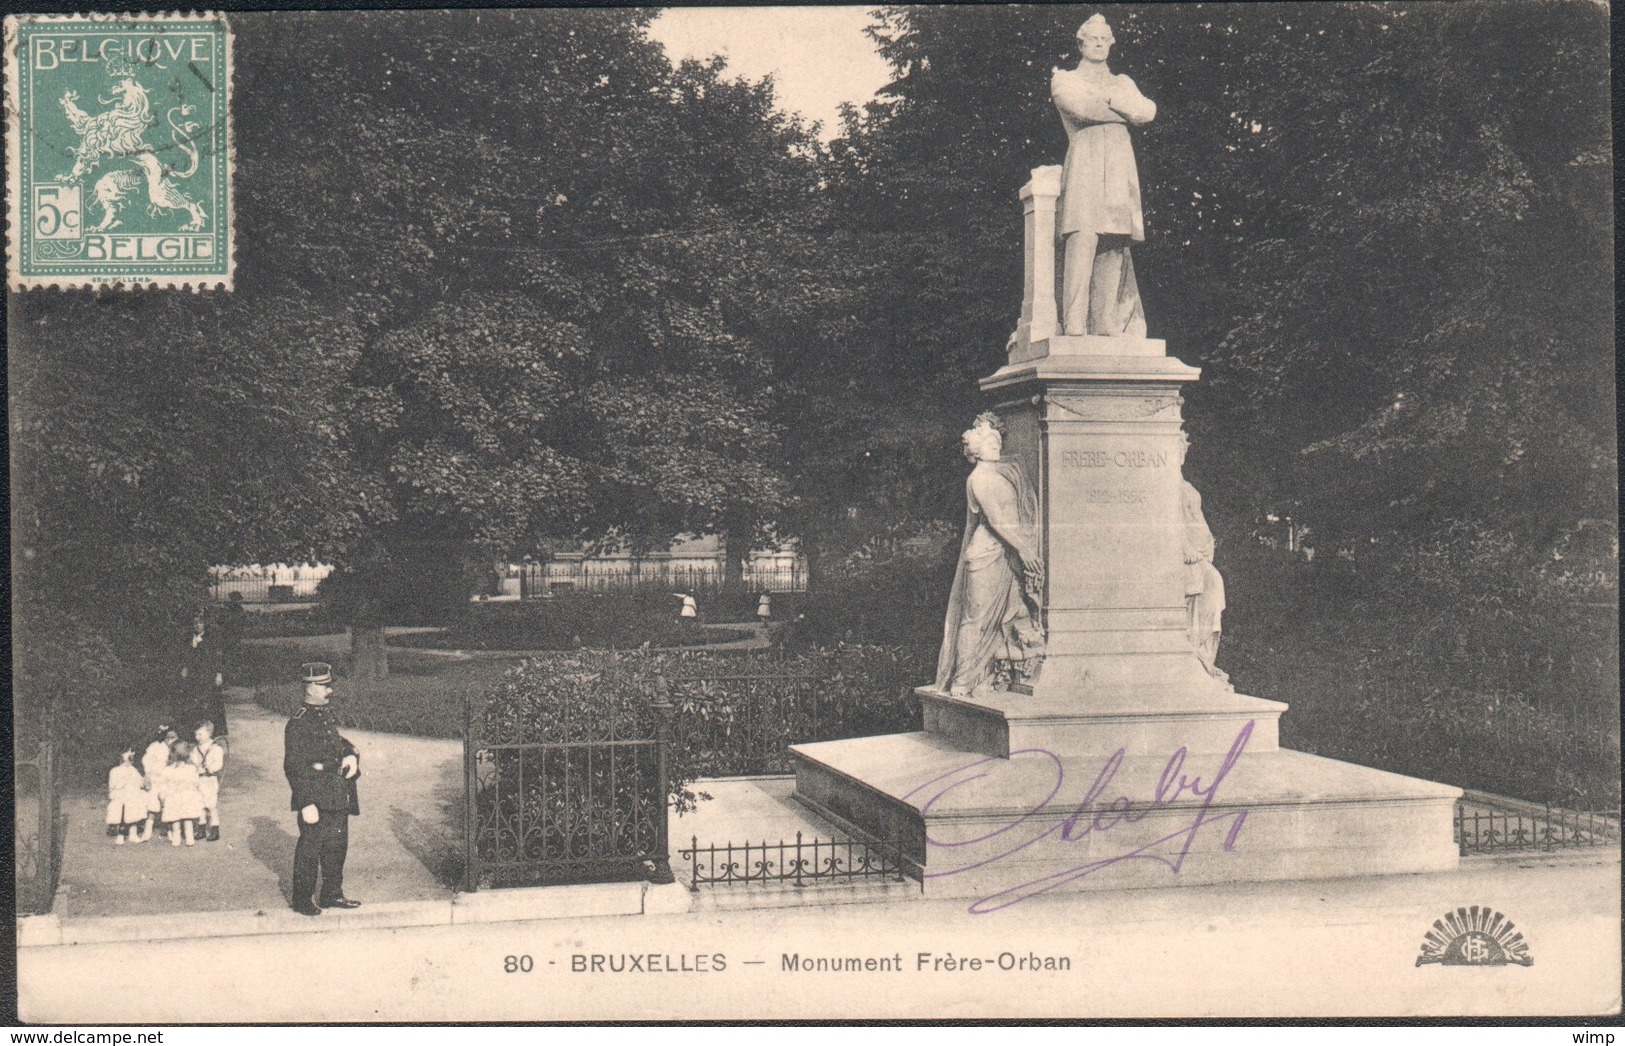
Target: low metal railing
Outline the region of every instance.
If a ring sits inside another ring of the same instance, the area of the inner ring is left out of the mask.
[[[542,563],[522,564],[519,575],[521,599],[535,599],[561,593],[647,591],[683,592],[697,597],[706,604],[726,587],[721,567],[673,567],[657,562],[645,562],[632,569],[583,568],[569,569]],[[807,573],[800,565],[784,566],[776,565],[744,569],[741,586],[745,592],[798,593],[807,591]]]
[[[1621,840],[1619,810],[1577,810],[1526,803],[1478,793],[1469,793],[1457,804],[1454,821],[1456,838],[1461,856],[1516,852],[1553,851],[1594,847],[1618,846]]]
[[[305,603],[317,601],[321,578],[302,578],[296,581],[277,581],[264,577],[223,577],[218,576],[210,578],[210,598],[216,602],[225,602],[235,593],[246,603],[257,604]]]
[[[887,848],[857,839],[807,839],[798,831],[794,841],[729,843],[700,847],[697,837],[691,837],[691,847],[678,852],[688,864],[689,889],[696,891],[702,886],[787,884],[800,887],[832,882],[885,881],[898,882],[921,878],[918,867]]]

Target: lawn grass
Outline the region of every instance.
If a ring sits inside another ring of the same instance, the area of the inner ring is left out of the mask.
[[[679,621],[675,615],[677,603],[666,593],[578,593],[525,602],[494,602],[469,605],[467,612],[443,631],[395,636],[390,640],[394,646],[457,650],[490,651],[565,651],[577,649],[636,649],[644,644],[657,648],[722,643],[750,637],[746,629],[700,629],[691,621]]]
[[[501,678],[514,662],[506,659],[463,659],[410,652],[391,652],[389,677],[371,682],[347,677],[348,657],[334,661],[337,684],[332,706],[340,726],[437,738],[462,737],[465,699],[481,694]],[[259,648],[273,652],[259,663],[264,670],[254,686],[255,702],[280,715],[289,715],[303,699],[299,670],[301,655],[297,648]]]
[[[307,636],[339,633],[344,631],[344,624],[336,620],[325,606],[318,606],[287,610],[246,611],[244,618],[244,636],[248,638]]]

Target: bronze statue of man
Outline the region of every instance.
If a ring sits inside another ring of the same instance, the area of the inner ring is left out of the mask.
[[[1145,240],[1138,175],[1127,126],[1149,123],[1156,115],[1156,105],[1142,95],[1129,77],[1111,72],[1106,61],[1115,38],[1104,18],[1096,13],[1080,27],[1077,37],[1081,60],[1076,70],[1054,70],[1051,83],[1052,96],[1069,139],[1057,212],[1057,233],[1062,239],[1062,287],[1061,316],[1064,334],[1145,337],[1146,325],[1130,254],[1130,244]]]

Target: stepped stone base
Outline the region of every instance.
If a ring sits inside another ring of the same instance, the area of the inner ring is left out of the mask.
[[[1104,890],[1453,870],[1458,860],[1452,825],[1457,788],[1273,747],[1273,732],[1260,720],[1239,725],[1221,749],[1144,751],[1083,754],[1058,754],[1040,744],[1011,758],[964,749],[943,734],[921,732],[792,746],[799,799],[827,818],[890,845],[920,870],[927,895],[978,898],[975,910],[989,911],[1049,890]],[[950,701],[934,701],[937,716],[959,714]]]
[[[1147,711],[1161,703],[1154,696],[1132,693],[1105,694],[1082,707],[1076,699],[997,692],[955,697],[933,687],[917,688],[927,733],[937,734],[966,751],[1008,758],[1013,751],[1037,747],[1061,754],[1107,756],[1121,746],[1127,755],[1165,757],[1182,744],[1191,753],[1226,752],[1243,726],[1253,721],[1247,752],[1275,751],[1278,747],[1278,723],[1288,705],[1214,688],[1180,695],[1174,711]]]

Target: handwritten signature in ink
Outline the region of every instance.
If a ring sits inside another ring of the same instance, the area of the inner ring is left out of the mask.
[[[1055,823],[1040,818],[1065,804],[1051,805],[1062,790],[1065,778],[1061,758],[1046,749],[1032,748],[1012,752],[1010,757],[1033,756],[1050,761],[1054,779],[1047,796],[1015,819],[972,838],[941,842],[927,836],[927,845],[942,850],[978,845],[1004,835],[1012,843],[1008,848],[958,867],[926,872],[929,877],[946,877],[990,866],[1053,837],[1065,844],[1108,832],[1120,824],[1132,824],[1188,795],[1201,799],[1190,821],[1161,837],[1115,855],[1082,864],[1005,889],[978,900],[968,910],[973,914],[991,913],[1051,891],[1122,862],[1140,860],[1159,862],[1178,875],[1203,825],[1230,820],[1222,850],[1231,852],[1249,812],[1245,808],[1211,812],[1220,785],[1239,759],[1253,733],[1254,721],[1246,722],[1209,780],[1184,772],[1188,751],[1183,745],[1169,757],[1150,801],[1138,804],[1121,794],[1090,814],[1091,809],[1107,791],[1124,758],[1126,749],[1119,748],[1108,758],[1069,816]],[[908,799],[925,792],[929,796],[921,808],[922,815],[955,789],[987,776],[987,766],[1003,760],[988,756],[931,779],[903,797]]]

